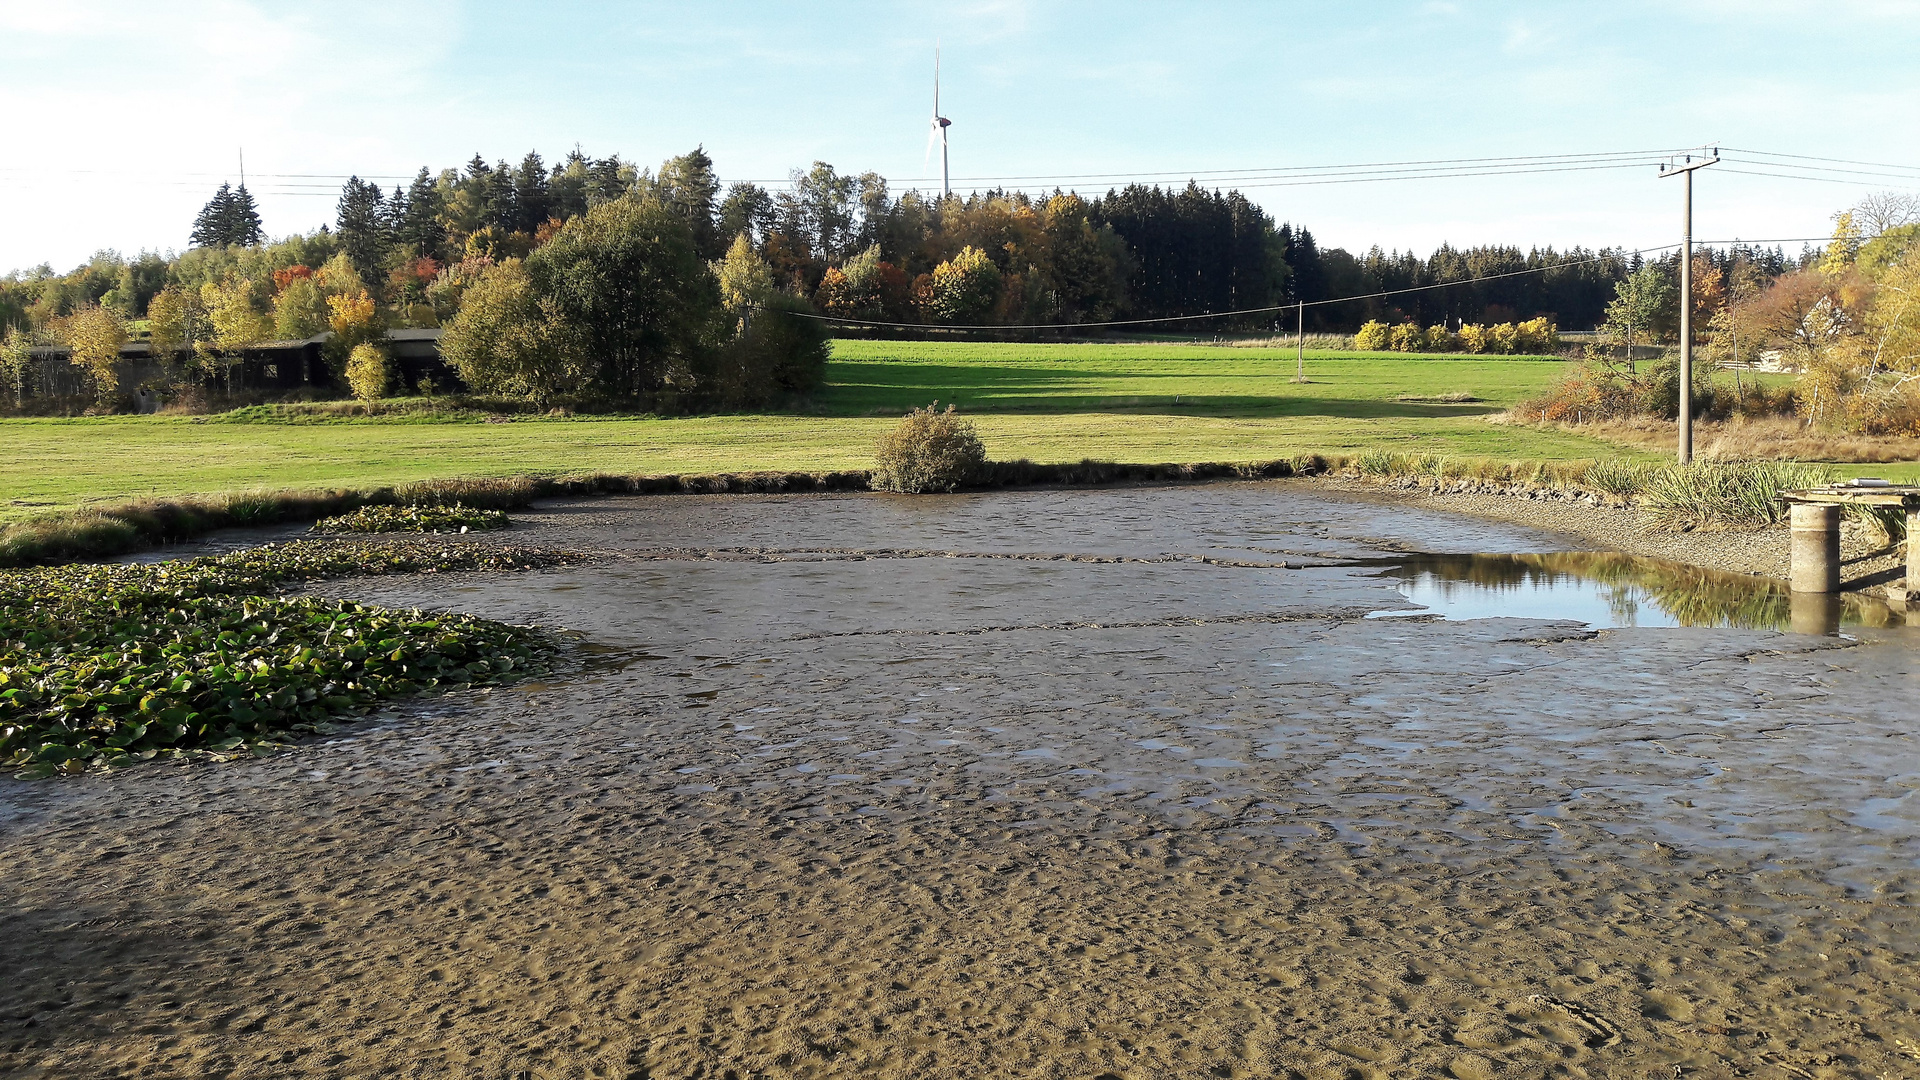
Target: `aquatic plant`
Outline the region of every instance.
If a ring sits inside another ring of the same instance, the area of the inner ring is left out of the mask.
[[[562,562],[564,554],[536,549],[414,542],[302,541],[174,563],[78,565],[0,573],[0,761],[29,777],[84,771],[89,765],[114,767],[197,749],[219,755],[267,752],[285,740],[325,729],[327,719],[363,711],[379,701],[450,687],[510,681],[539,668],[550,650],[537,631],[462,615],[397,611],[349,601],[265,595],[283,583],[348,575],[526,569]]]
[[[325,533],[386,533],[393,532],[458,533],[509,528],[510,522],[504,511],[472,508],[457,503],[449,506],[416,506],[368,505],[347,514],[322,519],[313,526],[313,531]]]

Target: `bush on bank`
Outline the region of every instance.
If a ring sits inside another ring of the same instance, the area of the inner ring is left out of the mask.
[[[950,491],[975,481],[986,467],[986,451],[972,423],[958,415],[952,404],[942,413],[935,404],[909,413],[899,424],[880,439],[876,449],[876,466],[870,483],[875,490],[905,493]]]

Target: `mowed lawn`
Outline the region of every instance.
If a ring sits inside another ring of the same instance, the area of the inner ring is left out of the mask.
[[[1432,358],[1309,352],[1306,384],[1293,383],[1295,357],[1289,350],[1153,345],[1043,345],[838,341],[825,387],[806,414],[425,423],[369,419],[300,424],[244,423],[174,416],[0,420],[0,521],[90,502],[271,488],[364,487],[430,477],[598,472],[647,473],[855,469],[870,466],[873,441],[904,410],[936,400],[955,403],[975,417],[991,457],[1049,462],[1094,458],[1129,462],[1266,460],[1306,452],[1348,452],[1378,447],[1466,456],[1561,459],[1604,457],[1624,451],[1595,439],[1488,423],[1485,416],[1548,388],[1565,374],[1565,364],[1549,360]],[[1455,394],[1482,399],[1465,405],[1401,400]]]

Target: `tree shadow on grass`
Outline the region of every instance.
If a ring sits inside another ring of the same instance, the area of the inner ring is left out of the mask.
[[[1236,383],[1276,383],[1280,374],[1194,373],[1159,372],[1117,375],[1026,366],[839,363],[833,373],[834,381],[815,399],[820,411],[833,416],[892,415],[936,401],[954,403],[968,412],[1122,412],[1225,417],[1320,416],[1363,419],[1471,417],[1499,411],[1499,406],[1483,402],[1452,404],[1334,396],[1314,391],[1310,382],[1302,393],[1216,392],[1207,387]],[[1198,384],[1198,389],[1153,391],[1155,386],[1175,382]],[[1089,388],[1116,383],[1149,391],[1134,393]]]

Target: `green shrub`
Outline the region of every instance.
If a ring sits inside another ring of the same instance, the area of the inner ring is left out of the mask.
[[[351,575],[524,568],[555,564],[565,556],[541,550],[431,544],[303,541],[182,562],[69,566],[0,573],[0,730],[0,761],[29,778],[85,770],[91,763],[114,767],[188,750],[267,753],[275,743],[324,728],[327,718],[363,711],[375,702],[435,689],[510,681],[539,668],[550,648],[534,631],[466,616],[397,611],[347,601],[264,595],[285,582]]]
[[[387,533],[391,532],[456,533],[505,529],[511,524],[506,514],[500,510],[471,508],[456,503],[448,506],[390,505],[367,505],[347,514],[322,519],[313,526],[313,531],[327,533]]]
[[[936,404],[914,411],[880,440],[876,450],[876,466],[870,482],[875,490],[911,493],[950,491],[981,476],[986,466],[985,450],[972,424],[958,415],[952,404],[942,413]]]
[[[773,404],[782,396],[805,396],[823,383],[832,345],[824,323],[810,317],[814,311],[808,301],[782,293],[772,293],[744,320],[742,329],[719,353],[715,378],[715,395],[721,405],[731,408],[757,408]]]
[[[345,373],[349,386],[355,398],[364,401],[376,400],[385,397],[393,382],[392,362],[386,350],[380,346],[368,343],[355,346],[349,355]]]
[[[1393,325],[1389,333],[1389,346],[1393,351],[1406,352],[1420,352],[1426,349],[1426,333],[1419,325],[1411,323]]]

